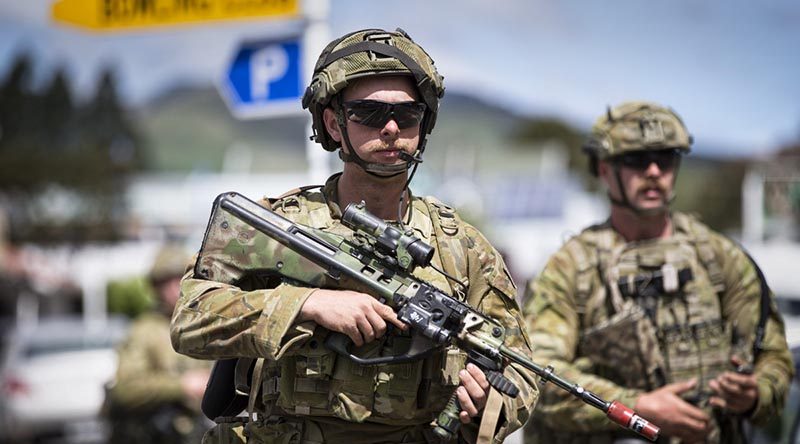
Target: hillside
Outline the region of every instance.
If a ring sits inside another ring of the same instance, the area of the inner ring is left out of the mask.
[[[296,116],[262,120],[239,121],[233,117],[215,89],[210,88],[178,89],[170,91],[136,112],[135,120],[146,141],[146,155],[150,169],[188,171],[197,169],[217,171],[222,168],[226,151],[231,147],[237,147],[239,152],[249,151],[252,156],[252,172],[299,170],[305,169],[304,145],[306,118],[304,113]],[[429,142],[428,158],[433,163],[445,147],[501,147],[507,144],[507,139],[520,118],[504,110],[465,96],[448,92],[442,105],[435,131]]]
[[[174,89],[136,112],[136,123],[144,137],[148,168],[157,171],[222,171],[223,165],[240,172],[272,172],[303,171],[306,167],[304,139],[307,122],[305,115],[264,120],[239,121],[233,118],[215,88]],[[558,141],[546,140],[532,141],[519,138],[520,129],[548,116],[519,116],[507,110],[449,90],[442,104],[437,123],[425,154],[425,164],[416,180],[418,189],[447,194],[440,186],[449,180],[463,178],[483,188],[489,183],[521,183],[524,188],[537,182],[556,187],[569,164],[578,169],[583,163],[570,162]],[[747,161],[701,157],[695,153],[709,151],[694,146],[696,152],[683,160],[675,209],[696,212],[716,227],[723,229],[737,226],[740,222],[741,182]],[[564,124],[566,129],[582,139],[582,130]],[[579,148],[572,147],[572,156],[581,156]],[[593,180],[584,180],[584,186],[592,186]],[[503,196],[513,201],[516,196]]]

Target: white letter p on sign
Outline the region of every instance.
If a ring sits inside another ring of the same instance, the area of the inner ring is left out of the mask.
[[[250,66],[251,96],[253,100],[266,100],[269,95],[269,84],[279,79],[285,75],[288,68],[288,57],[284,49],[279,45],[272,45],[254,52],[253,53],[250,60]]]

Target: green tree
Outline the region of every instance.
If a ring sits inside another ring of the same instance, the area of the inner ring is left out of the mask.
[[[0,116],[3,132],[0,141],[0,201],[4,202],[11,220],[11,233],[13,239],[40,242],[59,241],[112,240],[120,237],[126,210],[120,196],[124,191],[128,176],[141,166],[140,144],[136,129],[129,122],[117,94],[116,82],[111,70],[102,73],[95,96],[86,105],[76,105],[73,101],[68,79],[63,69],[55,71],[51,83],[40,93],[30,90],[31,58],[20,55],[0,89]]]
[[[19,53],[15,59],[7,76],[0,87],[0,136],[0,149],[4,149],[20,142],[20,139],[31,135],[33,127],[33,118],[36,102],[36,96],[31,92],[32,78],[32,64],[30,55],[26,53]]]
[[[66,146],[75,109],[66,73],[63,68],[57,70],[42,97],[41,122],[42,129],[39,133],[42,137],[41,143],[58,150],[62,150]]]

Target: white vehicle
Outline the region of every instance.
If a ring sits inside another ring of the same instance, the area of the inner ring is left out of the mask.
[[[12,329],[0,376],[0,440],[15,442],[51,436],[62,436],[69,442],[102,442],[105,437],[105,428],[98,415],[104,399],[104,385],[113,378],[117,363],[115,345],[125,337],[127,323],[120,319],[112,319],[95,324],[87,323],[81,318],[40,319],[34,326],[22,326]]]

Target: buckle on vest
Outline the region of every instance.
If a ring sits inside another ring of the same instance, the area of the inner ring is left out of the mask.
[[[669,263],[665,263],[661,268],[662,278],[662,282],[663,288],[666,293],[672,293],[676,292],[679,288],[679,282],[678,273],[676,269],[673,265]]]
[[[280,377],[275,376],[264,381],[262,385],[263,395],[273,395],[279,393]]]

